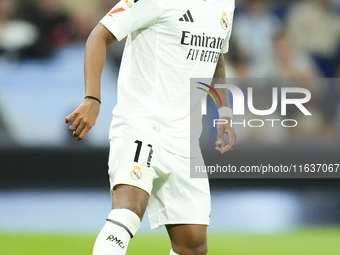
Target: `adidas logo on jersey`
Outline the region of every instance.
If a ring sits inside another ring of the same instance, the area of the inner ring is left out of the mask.
[[[193,18],[190,12],[190,10],[186,10],[188,11],[179,19],[179,21],[194,22]]]

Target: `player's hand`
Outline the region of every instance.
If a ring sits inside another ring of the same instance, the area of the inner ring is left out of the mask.
[[[97,101],[89,99],[85,99],[85,101],[72,113],[66,117],[65,121],[68,125],[68,123],[72,123],[69,127],[69,129],[77,139],[78,141],[82,140],[94,125],[98,116],[100,107],[100,105]]]
[[[236,134],[233,128],[232,126],[231,128],[231,118],[225,117],[223,117],[219,119],[224,119],[228,121],[228,123],[218,124],[217,125],[218,137],[217,135],[216,148],[214,148],[222,154],[232,151],[235,144],[236,138]],[[223,136],[224,132],[227,135],[228,141],[227,147],[225,144],[223,140]]]

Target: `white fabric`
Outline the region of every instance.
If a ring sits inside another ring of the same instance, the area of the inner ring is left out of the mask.
[[[109,167],[109,171],[111,190],[115,185],[124,184],[135,186],[144,190],[150,194],[148,209],[151,229],[155,229],[164,225],[171,224],[198,224],[209,225],[210,217],[210,194],[208,178],[190,178],[190,163],[200,166],[204,165],[202,157],[192,158],[192,159],[171,153],[163,148],[158,142],[136,129],[127,126],[126,129],[117,137],[112,138],[110,144]],[[141,141],[141,148],[137,162],[135,162],[135,158],[138,147],[137,141]],[[152,149],[151,160],[149,160],[151,148]]]
[[[108,219],[116,221],[120,223],[130,230],[133,236],[135,235],[140,225],[140,220],[138,216],[133,212],[127,209],[115,209],[111,211],[108,217]]]
[[[229,107],[222,107],[218,109],[219,116],[220,118],[223,117],[228,117],[233,118],[233,113],[231,108]]]
[[[95,243],[92,255],[125,255],[126,253],[128,244],[130,240],[130,236],[128,232],[123,228],[117,225],[113,224],[107,221],[106,223],[101,231],[98,236]]]
[[[113,220],[119,222],[119,224],[115,224],[109,221],[106,222],[103,228],[99,234],[96,240],[93,251],[93,255],[125,255],[127,250],[128,244],[131,238],[129,232],[124,228],[126,227],[134,234],[135,234],[140,224],[139,217],[134,213],[126,209],[115,209],[110,212],[108,219]],[[120,224],[124,225],[125,227],[119,225]]]
[[[203,1],[190,0],[186,1],[178,0],[169,1],[165,0],[129,0],[120,2],[100,21],[119,41],[127,36],[127,40],[120,69],[118,84],[118,102],[113,111],[114,116],[111,127],[110,138],[123,130],[125,124],[135,127],[155,138],[168,150],[187,157],[190,153],[190,78],[212,78],[220,54],[228,51],[234,8],[234,0],[225,0]],[[225,22],[229,25],[223,28],[222,17],[226,17]],[[157,133],[148,127],[157,126]],[[186,21],[189,17],[190,12],[191,20]]]
[[[170,254],[168,255],[180,255],[176,253],[175,253],[171,248]]]

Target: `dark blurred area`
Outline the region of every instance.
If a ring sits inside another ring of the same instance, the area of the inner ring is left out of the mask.
[[[9,61],[23,61],[29,59],[52,59],[58,51],[73,44],[84,44],[90,33],[99,20],[106,12],[112,8],[117,1],[113,0],[104,0],[98,1],[94,4],[89,1],[79,1],[79,4],[75,5],[67,1],[57,0],[0,0],[0,51],[3,58]]]

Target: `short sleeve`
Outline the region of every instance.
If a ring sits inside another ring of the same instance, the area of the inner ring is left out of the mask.
[[[157,22],[161,14],[160,1],[152,0],[122,0],[116,4],[104,18],[100,21],[117,39],[119,41],[121,40],[131,33],[139,29],[146,28],[150,27]]]
[[[234,12],[233,10],[232,12],[228,13],[228,32],[226,37],[224,41],[222,46],[221,53],[227,53],[229,49],[229,43],[231,35],[233,22]]]

